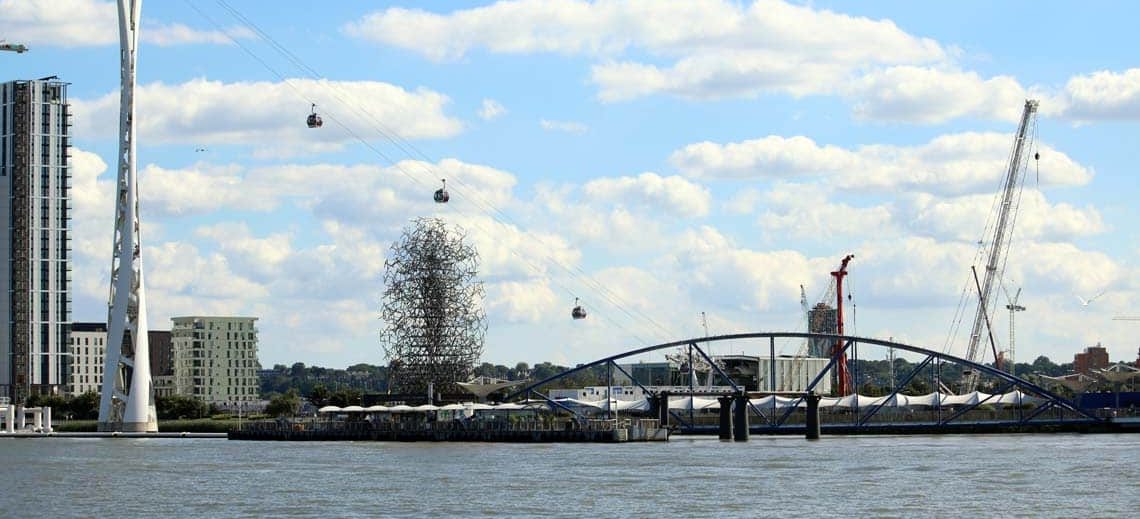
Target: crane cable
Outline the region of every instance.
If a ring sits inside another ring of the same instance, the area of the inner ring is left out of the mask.
[[[294,64],[305,71],[314,79],[322,79],[319,73],[269,35],[254,23],[223,0],[218,0],[218,4]],[[605,301],[634,320],[638,319],[619,296],[591,278],[581,267],[570,268],[551,256],[546,256],[547,260],[561,268],[573,278],[580,279],[600,293]],[[375,130],[388,141],[409,156],[417,156],[430,163],[431,159],[414,146],[383,125],[372,113],[365,109],[358,109],[376,124]],[[485,214],[501,224],[513,226],[526,234],[533,236],[538,242],[548,245],[545,240],[524,229],[498,208],[486,202],[473,187],[470,194],[475,195],[465,198],[481,208]],[[366,147],[391,164],[397,170],[421,186],[426,185],[405,169],[399,163],[362,137],[346,124],[334,116],[326,115],[332,121]],[[313,102],[287,78],[234,38],[227,35],[230,40],[303,98]],[[634,310],[642,319],[647,321],[660,331],[666,333],[665,338],[677,335],[638,310]],[[217,22],[188,0],[184,0],[193,9],[217,28],[222,29]],[[544,271],[513,249],[508,249],[512,254],[525,262],[540,275]],[[346,106],[354,106],[333,88],[329,87],[337,101]],[[417,164],[426,172],[431,173],[434,179],[437,175],[425,166]],[[555,281],[561,288],[573,294],[565,285]],[[462,179],[456,178],[454,182],[465,185]],[[646,342],[631,332],[639,341]],[[481,224],[475,224],[487,232]],[[622,329],[628,331],[625,327],[618,325]]]

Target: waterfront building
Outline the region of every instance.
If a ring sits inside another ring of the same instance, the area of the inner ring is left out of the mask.
[[[77,396],[87,392],[101,393],[107,337],[107,327],[105,322],[76,322],[70,324],[70,334],[68,354],[70,358],[67,391],[70,395]],[[170,385],[173,368],[173,357],[171,349],[170,331],[156,330],[148,330],[148,348],[151,372],[157,374],[152,380],[157,396],[168,396],[172,392],[162,390]],[[153,380],[161,375],[163,379]]]
[[[0,311],[5,317],[0,319],[0,395],[20,404],[32,394],[56,394],[66,389],[68,370],[68,334],[71,309],[70,284],[69,188],[70,184],[70,118],[66,83],[52,77],[35,80],[17,80],[0,84],[0,190],[0,213],[5,222],[0,227],[0,246],[6,259],[6,267],[0,271]]]
[[[73,396],[77,396],[87,392],[100,392],[102,383],[107,335],[106,323],[75,322],[71,325],[69,337],[70,368],[68,389],[68,393]]]
[[[808,319],[809,323],[809,333],[818,333],[835,334],[838,330],[838,315],[835,308],[822,302],[815,305],[813,309],[809,311]],[[829,358],[835,342],[833,339],[809,339],[808,350],[808,357]]]
[[[1095,370],[1103,369],[1109,366],[1109,357],[1106,349],[1098,342],[1096,346],[1087,347],[1084,352],[1075,354],[1074,359],[1074,371],[1081,374],[1089,375]]]
[[[173,348],[170,330],[148,330],[148,346],[151,377],[153,390],[156,397],[167,397],[174,395],[173,381],[174,369]]]
[[[186,316],[172,318],[171,339],[173,358],[173,392],[179,395],[192,396],[223,408],[233,409],[259,401],[259,385],[258,372],[261,368],[258,360],[256,318],[249,317]]]

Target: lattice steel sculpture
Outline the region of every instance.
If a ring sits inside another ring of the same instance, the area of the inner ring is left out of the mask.
[[[430,383],[435,393],[461,391],[457,383],[469,380],[483,349],[486,326],[483,304],[484,291],[482,283],[477,280],[478,255],[474,248],[464,243],[465,233],[459,227],[450,232],[442,220],[432,218],[417,218],[392,247],[386,260],[381,315],[384,324],[381,341],[388,360],[393,390],[400,393],[426,395]]]

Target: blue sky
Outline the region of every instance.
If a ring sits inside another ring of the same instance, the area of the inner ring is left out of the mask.
[[[1099,341],[1116,361],[1136,359],[1138,323],[1112,317],[1138,314],[1135,158],[1140,117],[1140,74],[1134,3],[918,2],[525,1],[489,3],[281,2],[144,2],[137,97],[143,253],[151,328],[168,329],[171,315],[217,314],[259,317],[261,364],[301,362],[334,367],[385,362],[378,340],[384,257],[411,218],[435,215],[463,228],[481,255],[488,329],[483,360],[498,363],[553,361],[571,365],[639,346],[705,334],[700,313],[705,312],[710,333],[802,330],[799,285],[813,302],[821,298],[841,257],[853,252],[848,281],[855,310],[847,331],[965,355],[966,330],[950,333],[999,186],[1025,98],[1041,100],[1034,150],[1042,153],[1025,182],[1004,283],[1028,310],[1016,316],[1017,360],[1046,355],[1060,363]],[[92,0],[0,0],[0,39],[29,46],[27,54],[0,54],[0,81],[56,75],[69,82],[74,118],[74,318],[80,321],[105,319],[112,232],[119,74],[116,4]],[[1008,347],[1008,313],[999,310],[993,323],[999,350]],[[432,204],[430,194],[445,176],[453,198],[448,205]],[[319,131],[303,125],[312,102],[327,122]],[[585,322],[567,316],[576,296],[592,311]]]

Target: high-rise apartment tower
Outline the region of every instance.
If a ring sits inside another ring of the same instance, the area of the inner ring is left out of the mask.
[[[67,84],[53,77],[36,80],[17,80],[0,84],[0,187],[0,210],[5,225],[0,225],[0,254],[7,262],[0,275],[0,356],[0,395],[21,404],[30,394],[55,394],[66,388],[68,368],[67,353],[71,311],[70,284],[69,190],[70,186],[70,117],[67,100]]]

